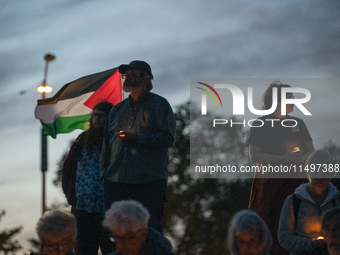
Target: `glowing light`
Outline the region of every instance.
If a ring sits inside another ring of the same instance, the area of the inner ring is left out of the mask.
[[[51,87],[47,85],[43,86],[39,86],[37,89],[38,92],[43,93],[48,93],[52,92],[52,87]]]
[[[293,153],[300,152],[300,148],[299,147],[295,147],[293,150]]]
[[[118,135],[121,137],[125,137],[124,131],[120,131],[119,133],[118,131]]]
[[[316,238],[313,238],[313,240],[322,240],[326,239],[322,236],[320,236]]]

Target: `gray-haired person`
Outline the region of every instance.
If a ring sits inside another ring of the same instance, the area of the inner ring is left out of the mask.
[[[77,226],[75,217],[72,213],[64,211],[58,210],[53,211],[49,211],[45,212],[38,222],[36,228],[37,233],[42,245],[45,254],[50,255],[73,255],[74,253],[73,249],[75,248],[76,244]]]
[[[169,240],[152,228],[148,227],[148,222],[150,215],[147,209],[139,202],[131,200],[124,200],[113,203],[110,208],[106,213],[103,223],[104,227],[106,227],[111,231],[116,244],[117,251],[110,255],[172,255],[172,246]]]
[[[269,255],[268,251],[272,248],[272,239],[271,234],[266,224],[256,212],[249,210],[242,210],[235,214],[231,220],[229,226],[228,234],[227,247],[231,255]]]

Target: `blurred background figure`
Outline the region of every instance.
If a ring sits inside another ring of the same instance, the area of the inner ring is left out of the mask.
[[[65,211],[57,210],[55,211],[49,211],[45,212],[43,216],[39,220],[37,224],[36,230],[42,246],[45,255],[75,255],[74,250],[76,243],[77,228],[75,216],[71,213]]]
[[[115,250],[114,243],[110,240],[108,231],[103,228],[102,223],[106,209],[103,194],[103,184],[100,176],[101,172],[100,155],[102,149],[103,137],[103,132],[107,116],[113,106],[110,102],[100,102],[94,108],[90,121],[90,125],[89,129],[81,134],[72,145],[63,165],[62,174],[62,187],[69,204],[72,206],[72,211],[75,215],[77,220],[78,229],[76,253],[82,255],[97,255],[100,246],[101,252],[105,255]]]
[[[293,254],[305,254],[324,255],[328,254],[325,240],[321,232],[321,216],[327,211],[340,204],[339,199],[340,194],[337,188],[330,182],[334,176],[334,171],[330,172],[329,169],[334,168],[335,159],[327,150],[317,150],[306,160],[306,166],[309,170],[307,174],[310,183],[300,185],[285,201],[281,213],[278,235],[279,241],[282,247]],[[318,170],[319,163],[324,168]]]
[[[132,200],[124,200],[122,201],[114,202],[106,213],[103,224],[106,227],[111,230],[118,251],[111,254],[114,255],[173,255],[172,251],[172,246],[169,240],[159,233],[159,232],[148,226],[150,215],[146,208],[139,202]]]
[[[260,217],[257,213],[249,210],[243,210],[235,214],[235,215],[231,220],[229,228],[228,233],[227,247],[231,255],[269,255],[268,251],[272,248],[272,238],[269,230],[264,221]]]
[[[327,243],[328,251],[329,255],[340,255],[340,207],[337,207],[325,213],[322,220],[322,230],[323,236],[324,236]]]
[[[257,122],[264,121],[263,126],[253,127],[249,131],[246,143],[249,147],[249,155],[252,163],[258,163],[258,167],[264,165],[279,166],[303,165],[308,157],[314,150],[313,142],[309,132],[303,120],[299,118],[288,115],[294,110],[294,104],[285,105],[286,115],[282,115],[281,108],[281,101],[282,89],[291,87],[290,85],[284,84],[275,79],[269,86],[262,96],[262,110],[276,109],[273,113],[259,118]],[[288,254],[280,245],[277,239],[277,233],[281,209],[287,196],[293,193],[296,187],[308,181],[303,174],[295,179],[289,178],[278,178],[276,173],[267,173],[263,175],[256,173],[253,180],[249,205],[249,209],[256,211],[266,223],[273,237],[273,245],[271,253],[277,255],[283,255]],[[294,99],[293,93],[286,93],[286,98]],[[277,105],[273,105],[275,96],[277,99]],[[286,128],[280,123],[285,120]],[[270,121],[265,121],[266,119],[277,120],[272,122]],[[274,89],[277,91],[275,95]]]

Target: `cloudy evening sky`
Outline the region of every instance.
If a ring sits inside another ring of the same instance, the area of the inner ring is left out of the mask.
[[[0,87],[2,92],[0,98],[0,208],[7,212],[0,224],[0,231],[7,227],[22,225],[24,229],[18,238],[27,252],[28,246],[26,240],[35,236],[34,226],[41,213],[40,132],[40,122],[34,118],[35,101],[42,96],[35,89],[43,81],[44,62],[43,58],[46,53],[56,54],[56,59],[49,63],[47,83],[54,88],[51,96],[65,84],[80,77],[112,68],[135,59],[144,60],[150,64],[154,75],[154,92],[167,98],[173,107],[189,99],[190,78],[221,78],[225,77],[246,78],[296,78],[334,78],[340,76],[340,1],[261,0],[257,1],[234,0],[218,1],[188,0],[158,1],[154,0],[142,1],[40,0],[21,1],[17,0],[0,0]],[[317,147],[321,148],[328,139],[332,139],[340,145],[339,134],[339,108],[340,86],[310,87],[319,108],[323,109],[327,128],[321,123],[309,128]],[[80,130],[69,134],[59,135],[56,140],[48,139],[49,170],[47,176],[47,205],[56,200],[62,201],[63,197],[60,191],[52,187],[51,181],[62,154],[68,150],[70,141],[78,135]]]

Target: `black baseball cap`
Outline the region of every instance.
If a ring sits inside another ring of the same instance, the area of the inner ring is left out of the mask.
[[[144,71],[153,79],[153,77],[151,69],[149,65],[145,61],[135,60],[131,62],[128,65],[124,64],[119,66],[119,72],[123,74],[125,74],[128,69],[133,68],[137,68]]]

